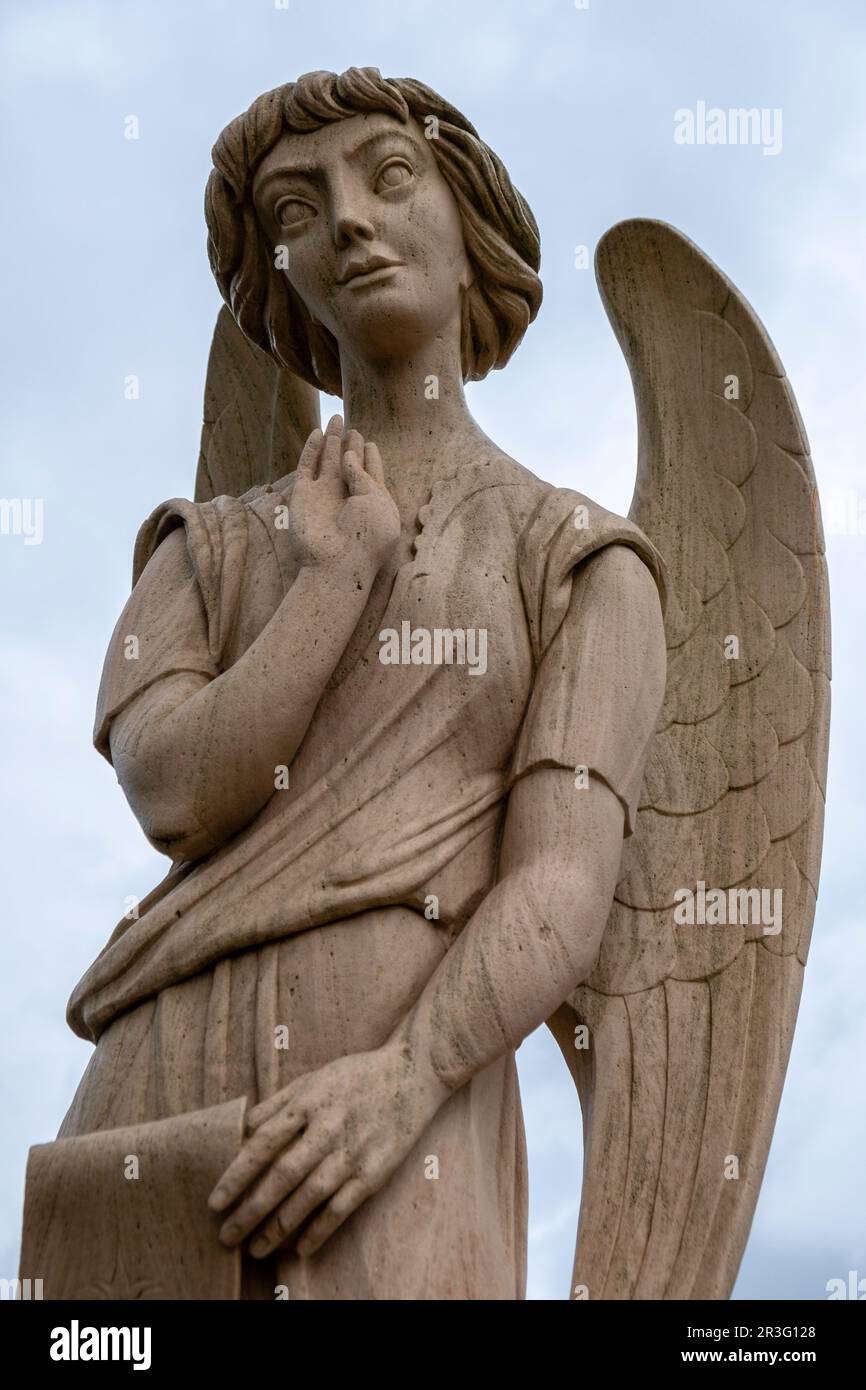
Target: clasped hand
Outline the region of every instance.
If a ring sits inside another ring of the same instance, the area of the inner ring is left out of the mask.
[[[297,566],[311,568],[336,562],[352,564],[360,571],[375,574],[392,551],[401,533],[399,511],[387,488],[381,458],[377,445],[365,441],[357,430],[349,430],[343,439],[341,416],[333,416],[324,434],[318,429],[311,434],[303,450],[294,477],[288,509],[288,538]]]

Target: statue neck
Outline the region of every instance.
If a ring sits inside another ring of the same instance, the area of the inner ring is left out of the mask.
[[[478,448],[489,441],[471,415],[465,397],[458,353],[445,353],[443,341],[437,340],[408,360],[391,360],[380,363],[343,361],[345,429],[356,429],[369,441],[376,443],[381,453],[387,485],[398,506],[406,529],[413,528],[418,508],[426,502],[432,485],[439,477],[450,476]]]

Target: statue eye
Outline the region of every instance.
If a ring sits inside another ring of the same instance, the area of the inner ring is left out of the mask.
[[[399,159],[395,159],[385,164],[380,170],[375,181],[374,191],[378,193],[400,187],[409,182],[414,176],[414,171],[406,161]]]
[[[296,227],[315,216],[315,210],[311,204],[300,199],[287,197],[279,201],[275,207],[274,214],[279,226],[287,228]]]

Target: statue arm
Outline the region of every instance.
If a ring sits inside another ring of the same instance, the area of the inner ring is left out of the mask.
[[[531,767],[511,789],[500,855],[499,879],[430,980],[421,997],[390,1040],[410,1052],[418,1075],[456,1090],[546,1020],[593,967],[619,875],[625,815],[624,800],[601,776],[591,774],[585,789],[575,787],[574,769],[551,761]],[[604,720],[606,745],[648,746],[665,691],[665,643],[657,589],[648,569],[632,551],[616,545],[593,560],[593,583],[604,602],[592,625],[602,636],[587,649],[584,631],[588,616],[576,591],[564,622],[562,651],[584,651],[598,697],[581,717]],[[543,724],[551,711],[537,712]]]
[[[110,734],[111,761],[130,805],[152,844],[176,860],[193,860],[213,850],[246,825],[263,807],[274,792],[276,767],[290,763],[302,740],[325,687],[364,609],[377,566],[356,556],[317,567],[303,568],[261,634],[231,667],[214,678],[184,670],[159,679],[135,697],[111,723]],[[142,579],[152,589],[152,612],[160,614],[160,596],[174,589],[190,566],[181,529],[172,532],[159,547]]]
[[[312,1255],[362,1202],[382,1187],[453,1093],[552,1014],[591,967],[614,890],[621,851],[624,814],[622,803],[603,781],[593,779],[590,791],[575,792],[572,773],[560,767],[533,770],[512,789],[502,855],[503,875],[432,976],[416,1004],[387,1041],[375,1051],[346,1055],[290,1083],[247,1113],[248,1138],[212,1192],[209,1206],[225,1216],[219,1235],[231,1247],[257,1232],[249,1250],[258,1259],[297,1238],[297,1254]],[[298,1240],[296,1233],[317,1208],[321,1208]]]
[[[290,503],[291,536],[297,576],[262,632],[229,668],[215,675],[208,673],[207,639],[200,603],[182,598],[195,592],[183,537],[171,532],[154,553],[139,583],[147,586],[147,599],[136,605],[159,637],[170,633],[169,672],[143,689],[112,720],[109,737],[111,759],[134,813],[153,844],[177,861],[197,859],[215,849],[250,822],[275,792],[277,768],[288,766],[299,747],[326,686],[365,608],[376,574],[399,537],[399,514],[386,488],[379,451],[354,430],[344,436],[341,417],[333,417],[325,432],[313,431],[298,461]],[[115,648],[108,662],[124,659]]]

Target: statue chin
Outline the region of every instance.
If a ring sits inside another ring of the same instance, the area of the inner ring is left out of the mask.
[[[342,351],[371,367],[382,364],[406,365],[409,358],[423,363],[430,352],[438,358],[442,342],[453,342],[455,354],[459,343],[460,306],[450,302],[445,305],[425,302],[403,285],[386,283],[371,286],[360,291],[343,317],[337,336]]]

